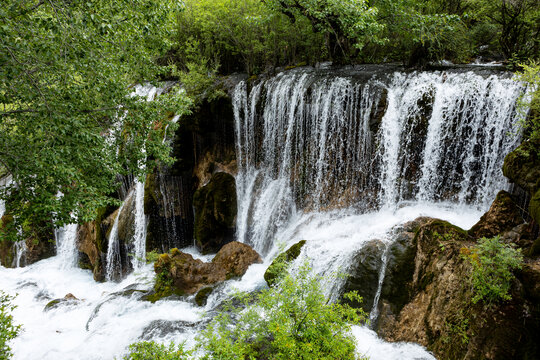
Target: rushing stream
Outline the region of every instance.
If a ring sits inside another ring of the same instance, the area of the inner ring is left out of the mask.
[[[308,240],[295,264],[309,261],[317,274],[330,274],[347,269],[354,254],[369,240],[391,241],[390,230],[395,226],[422,216],[442,218],[464,228],[470,228],[488,207],[498,190],[508,187],[501,171],[502,160],[520,139],[509,134],[518,118],[515,109],[516,99],[524,89],[505,73],[459,72],[435,72],[376,74],[329,74],[322,71],[301,69],[284,73],[255,84],[239,83],[232,94],[236,131],[238,213],[237,222],[237,240],[250,244],[263,255],[264,263],[253,265],[241,279],[228,281],[211,294],[206,307],[196,307],[192,297],[153,303],[140,300],[142,291],[152,288],[153,268],[134,260],[132,273],[120,282],[95,283],[90,271],[76,268],[76,227],[69,226],[57,232],[58,255],[23,268],[9,269],[0,267],[0,289],[16,295],[15,321],[23,325],[23,333],[12,343],[16,359],[120,359],[130,343],[141,340],[184,341],[191,346],[198,331],[212,315],[215,308],[233,289],[252,291],[265,286],[264,271],[282,246],[289,246],[302,239]],[[372,359],[434,359],[424,348],[414,344],[385,343],[366,327],[354,327],[354,334],[358,341],[358,351]],[[135,196],[135,251],[139,257],[143,252],[145,220],[142,212],[143,184],[135,182],[128,196]],[[338,296],[342,283],[336,278],[323,286],[332,299]],[[45,304],[54,299],[62,298],[70,292],[80,300],[70,300],[44,311]],[[183,250],[208,261],[212,256],[201,256],[193,247]],[[384,267],[381,271],[379,288],[384,280]],[[115,241],[115,222],[110,241]]]

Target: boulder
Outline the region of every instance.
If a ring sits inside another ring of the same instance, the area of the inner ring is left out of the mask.
[[[300,255],[302,247],[306,244],[306,240],[301,240],[282,253],[277,256],[270,265],[265,272],[264,278],[269,287],[275,284],[276,278],[280,275],[281,267],[278,265],[284,263],[289,263],[295,260]]]
[[[344,292],[357,291],[363,300],[361,304],[353,303],[353,306],[361,307],[367,312],[371,311],[376,293],[378,288],[380,272],[383,266],[383,255],[386,249],[385,243],[380,240],[370,240],[356,253],[352,261],[353,267],[349,269],[349,273],[343,290]]]
[[[194,234],[197,246],[201,252],[205,254],[219,250],[225,244],[233,240],[234,236],[237,210],[237,204],[235,178],[228,173],[220,172],[213,175],[209,183],[195,192],[193,200],[195,211],[195,219]]]
[[[152,296],[148,297],[149,300],[155,301],[163,297],[169,296],[174,294],[179,295],[191,295],[196,293],[204,287],[219,283],[232,278],[244,275],[250,265],[254,263],[262,263],[261,257],[248,245],[236,242],[231,242],[223,247],[214,258],[211,262],[204,262],[198,259],[194,259],[192,255],[182,252],[177,249],[173,249],[171,253],[161,254],[154,265],[156,276],[155,292]]]
[[[471,237],[478,239],[483,237],[490,238],[511,230],[524,222],[524,221],[517,206],[509,193],[505,191],[500,191],[496,197],[490,208],[472,228],[468,232]]]
[[[384,303],[390,311],[397,312],[411,299],[407,287],[402,285],[410,281],[414,272],[414,259],[416,252],[416,246],[414,242],[415,234],[419,227],[433,219],[422,217],[412,221],[398,226],[392,230],[389,245],[380,240],[372,240],[366,243],[364,247],[357,252],[353,259],[352,267],[347,270],[349,274],[342,292],[357,291],[363,298],[362,304],[355,303],[351,305],[362,307],[365,311],[372,311],[374,299],[379,286],[380,273],[383,267],[383,255],[386,251],[386,266],[379,304],[379,311]]]
[[[69,294],[66,294],[64,298],[61,298],[50,301],[44,308],[45,312],[59,307],[65,305],[69,305],[76,304],[80,302],[80,300],[72,294],[68,293]]]

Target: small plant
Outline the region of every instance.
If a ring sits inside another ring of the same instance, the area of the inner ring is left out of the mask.
[[[168,346],[151,341],[149,342],[140,342],[132,344],[129,347],[130,353],[123,357],[124,360],[182,360],[191,358],[192,352],[184,349],[184,345],[182,344],[175,345],[174,343],[170,343]]]
[[[462,248],[461,253],[471,264],[473,268],[471,275],[471,279],[474,295],[471,301],[475,304],[481,300],[488,304],[500,301],[510,300],[511,296],[509,293],[514,276],[512,272],[515,269],[521,269],[523,261],[523,256],[520,249],[515,249],[501,241],[500,236],[492,238],[483,238],[478,241],[478,245],[472,248]]]
[[[156,262],[159,257],[160,254],[158,253],[156,249],[153,250],[146,253],[146,258],[145,260],[147,264],[154,263]]]
[[[16,306],[11,303],[14,298],[6,294],[0,290],[0,360],[7,360],[11,358],[12,354],[9,342],[17,336],[20,330],[20,325],[13,325],[13,318],[11,313]]]
[[[461,309],[453,321],[446,321],[445,323],[449,334],[453,337],[457,336],[461,341],[462,344],[464,345],[468,344],[470,339],[468,332],[470,326],[470,322],[468,318],[464,315]],[[450,341],[450,337],[446,337],[446,341],[442,341],[447,343]]]

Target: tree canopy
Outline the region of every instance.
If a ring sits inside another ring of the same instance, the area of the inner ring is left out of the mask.
[[[176,1],[133,0],[77,0],[71,1],[55,0],[41,1],[8,0],[0,9],[0,163],[13,179],[12,185],[1,192],[7,200],[7,211],[15,217],[15,228],[28,221],[33,223],[52,219],[57,226],[73,221],[72,216],[78,221],[91,221],[97,208],[115,201],[111,196],[117,186],[117,174],[140,174],[144,167],[151,168],[156,160],[168,161],[169,152],[162,140],[164,130],[173,113],[181,114],[187,111],[189,102],[177,88],[153,103],[131,94],[130,85],[147,80],[154,80],[163,70],[157,64],[157,58],[168,50],[175,16],[179,9]]]

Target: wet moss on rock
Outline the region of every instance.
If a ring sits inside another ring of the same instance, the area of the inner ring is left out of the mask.
[[[282,253],[278,255],[267,269],[264,275],[264,278],[268,286],[273,286],[282,269],[282,268],[279,264],[289,263],[297,259],[301,252],[302,247],[306,244],[306,240],[301,240]]]
[[[234,177],[227,173],[220,172],[213,175],[209,183],[205,186],[195,192],[193,200],[195,211],[195,219],[194,234],[197,246],[203,254],[219,251],[222,246],[234,239],[235,224],[237,211],[236,186]]]

